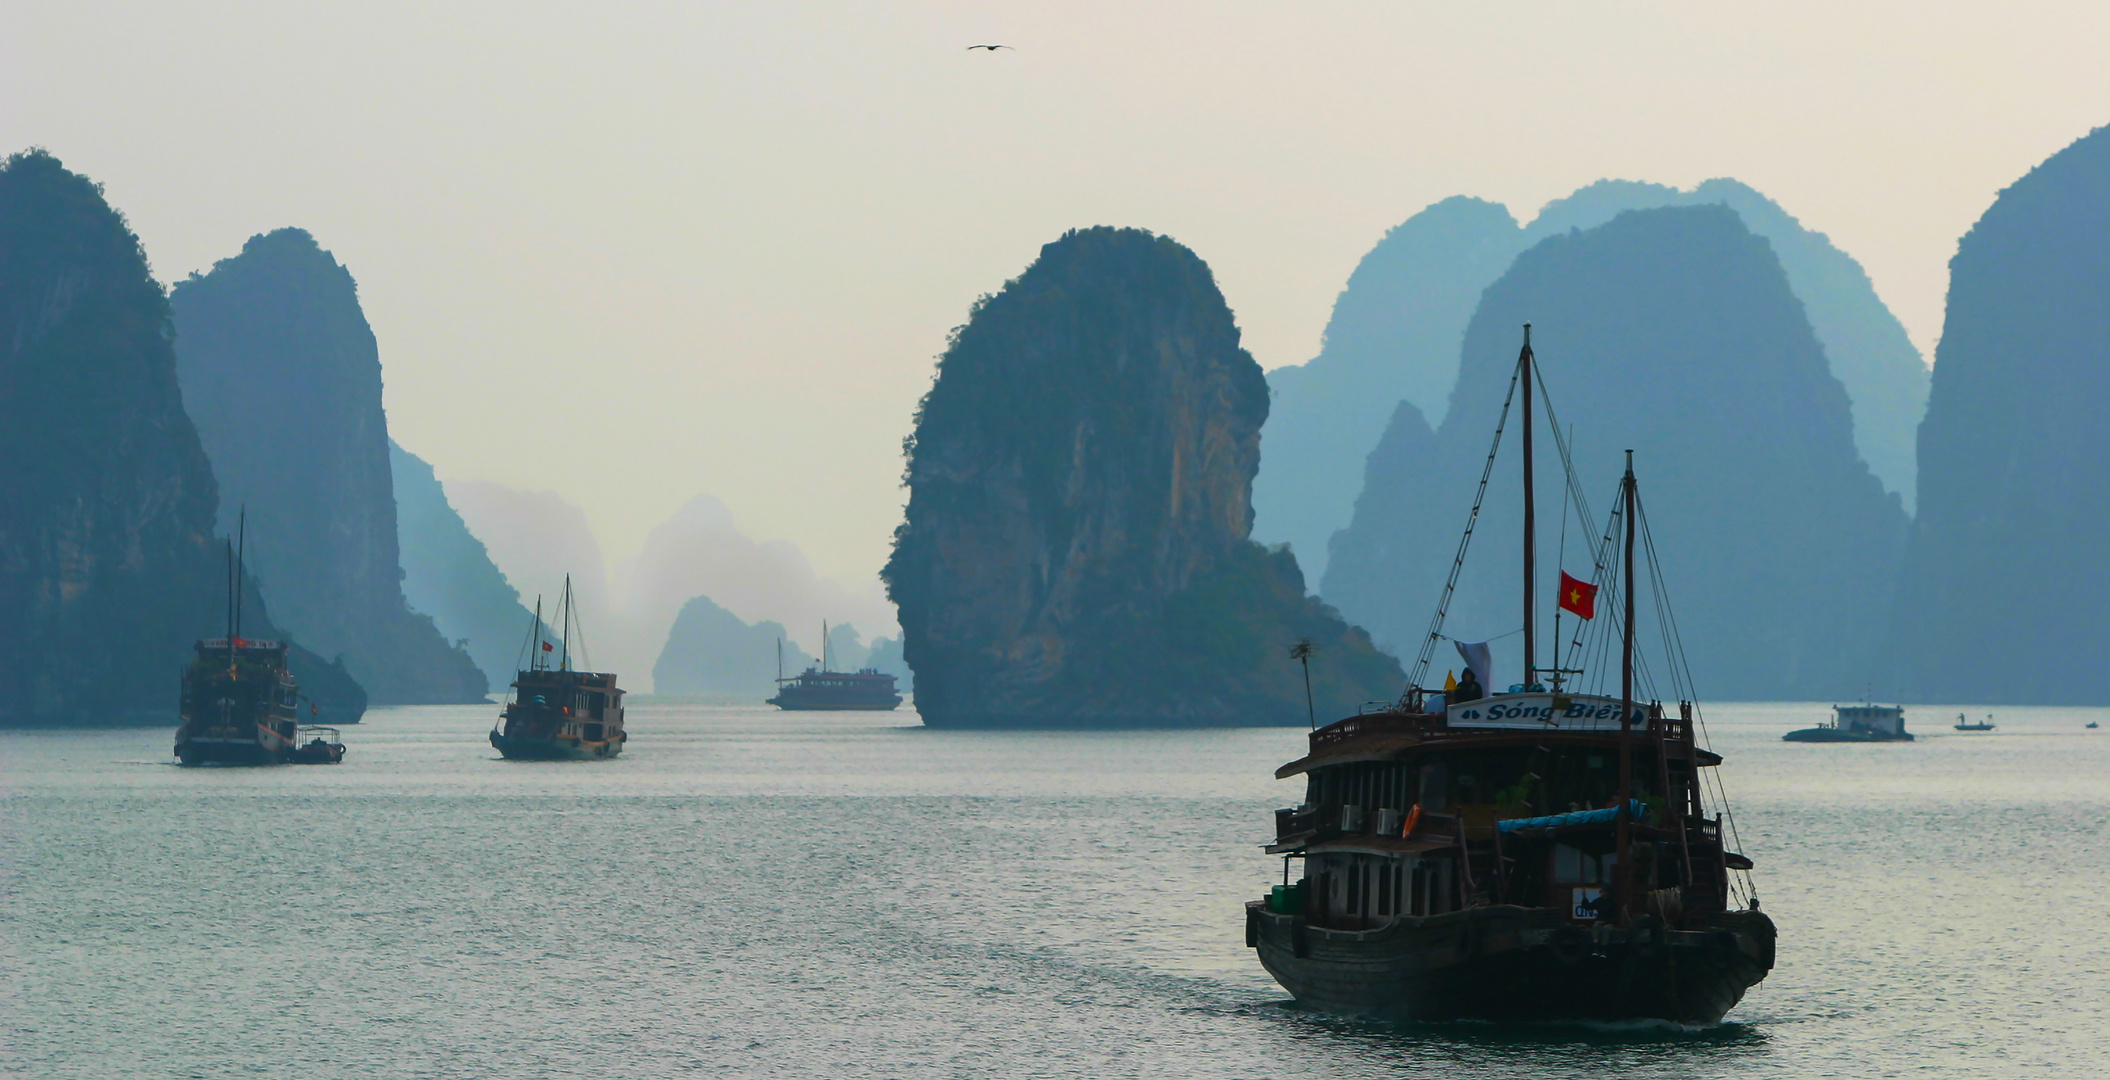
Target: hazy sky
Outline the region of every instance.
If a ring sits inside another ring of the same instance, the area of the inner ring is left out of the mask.
[[[234,253],[249,234],[291,224],[308,228],[353,271],[382,349],[392,432],[442,476],[556,490],[584,508],[617,561],[700,490],[720,496],[752,535],[796,541],[826,574],[865,581],[881,562],[901,505],[899,445],[949,329],[1066,228],[1096,224],[1144,226],[1184,241],[1210,263],[1264,367],[1308,360],[1346,275],[1383,231],[1434,200],[1460,192],[1502,201],[1526,219],[1544,202],[1604,176],[1689,185],[1716,175],[1747,181],[1859,259],[1924,351],[1938,335],[1949,255],[2001,187],[2110,116],[2110,6],[2096,4],[1122,3],[355,3],[10,1],[0,5],[0,149],[42,145],[105,185],[168,282]],[[1011,43],[1014,52],[964,52],[975,42]]]

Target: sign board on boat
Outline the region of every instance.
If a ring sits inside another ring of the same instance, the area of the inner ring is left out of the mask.
[[[1558,694],[1539,692],[1494,695],[1447,707],[1449,727],[1540,730],[1617,731],[1620,726],[1620,700],[1600,696]],[[1637,725],[1646,725],[1646,710],[1637,702],[1632,721]]]

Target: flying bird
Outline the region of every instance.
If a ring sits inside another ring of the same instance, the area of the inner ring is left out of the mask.
[[[967,51],[981,50],[994,51],[998,49],[1005,49],[1016,51],[1013,47],[1001,44],[978,44],[968,46]]]

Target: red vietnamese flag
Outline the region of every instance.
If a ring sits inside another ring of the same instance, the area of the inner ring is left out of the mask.
[[[1575,614],[1584,619],[1593,619],[1597,586],[1580,581],[1563,571],[1561,577],[1559,607]]]
[[[541,650],[545,652],[551,652],[555,650],[552,644],[546,641],[541,641]]]

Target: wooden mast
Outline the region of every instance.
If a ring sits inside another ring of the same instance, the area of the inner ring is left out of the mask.
[[[1525,669],[1523,683],[1528,687],[1536,681],[1534,608],[1535,556],[1535,510],[1534,501],[1532,401],[1534,396],[1531,369],[1533,357],[1530,342],[1530,323],[1524,325],[1524,340],[1519,359],[1523,393],[1522,397],[1523,573],[1522,603],[1523,607],[1523,644]],[[1491,682],[1487,689],[1492,693],[1493,686]]]
[[[234,662],[234,641],[236,574],[234,562],[234,542],[226,540],[226,629],[225,640],[228,662],[231,668]]]
[[[1624,568],[1624,613],[1622,631],[1622,665],[1618,804],[1616,846],[1615,898],[1619,925],[1626,925],[1630,918],[1632,877],[1630,864],[1632,780],[1632,726],[1634,707],[1633,676],[1636,595],[1635,568],[1636,519],[1638,514],[1638,492],[1632,465],[1632,451],[1628,449],[1625,475],[1622,484],[1625,507]]]
[[[246,505],[241,511],[239,520],[235,567],[233,617],[233,635],[230,640],[230,650],[239,638],[242,626],[243,606],[242,578],[246,571],[245,563],[246,555]]]
[[[569,575],[566,574],[562,602],[563,613],[562,617],[563,627],[561,636],[560,671],[569,671],[568,660],[568,638],[571,619],[572,591]]]

